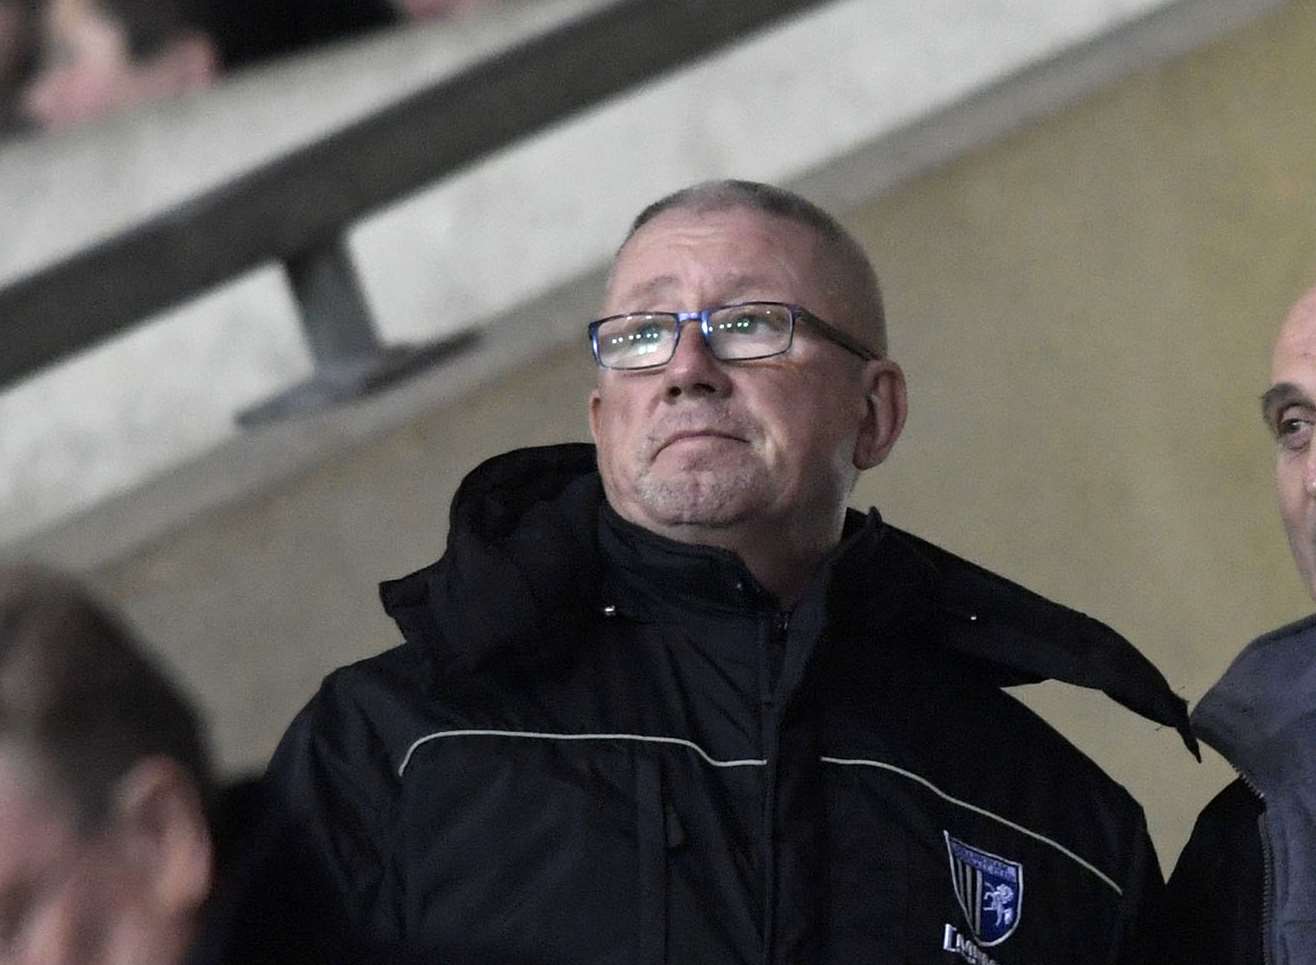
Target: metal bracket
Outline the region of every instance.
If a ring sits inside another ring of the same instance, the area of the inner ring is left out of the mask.
[[[292,416],[307,414],[364,397],[393,385],[471,347],[479,339],[476,330],[466,329],[438,340],[418,345],[385,346],[379,338],[343,236],[299,253],[284,263],[298,305],[302,327],[316,368],[311,378],[236,415],[239,426],[252,427]]]

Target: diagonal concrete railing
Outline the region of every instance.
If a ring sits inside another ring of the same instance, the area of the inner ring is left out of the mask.
[[[346,232],[365,216],[571,114],[641,82],[655,78],[744,35],[828,0],[745,0],[735,3],[709,3],[704,0],[620,0],[482,61],[318,141],[0,289],[0,386],[131,326],[151,315],[270,260],[284,263],[317,369],[309,382],[244,414],[249,422],[366,393],[469,344],[475,335],[469,329],[420,347],[385,349],[375,331],[345,241]]]

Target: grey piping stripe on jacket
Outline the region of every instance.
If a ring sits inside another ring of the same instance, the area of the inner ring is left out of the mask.
[[[707,763],[715,767],[764,767],[768,762],[764,759],[718,760],[693,741],[675,737],[612,733],[556,733],[483,729],[463,729],[437,732],[420,737],[409,746],[397,771],[399,777],[403,776],[416,750],[431,741],[459,737],[495,737],[571,741],[627,741],[676,745],[692,750]],[[852,759],[822,756],[820,761],[840,766],[867,766],[913,780],[947,802],[998,822],[1056,850],[1095,876],[1122,897],[1122,888],[1108,875],[1057,841],[983,808],[953,796],[918,774],[888,763],[866,759]]]

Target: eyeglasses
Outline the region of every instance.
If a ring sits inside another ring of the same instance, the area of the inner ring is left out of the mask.
[[[688,312],[651,312],[614,315],[593,322],[587,327],[594,357],[601,367],[623,370],[647,369],[665,365],[674,357],[683,324],[697,320],[704,343],[716,359],[723,361],[749,361],[783,354],[791,348],[797,321],[804,320],[821,336],[865,360],[878,359],[880,355],[845,333],[799,306],[774,302],[747,302]]]

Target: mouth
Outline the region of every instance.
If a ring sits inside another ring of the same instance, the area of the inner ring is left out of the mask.
[[[703,429],[689,429],[678,431],[667,437],[658,447],[655,454],[659,453],[675,444],[687,441],[705,441],[720,440],[745,443],[747,440],[734,434],[710,428]]]

